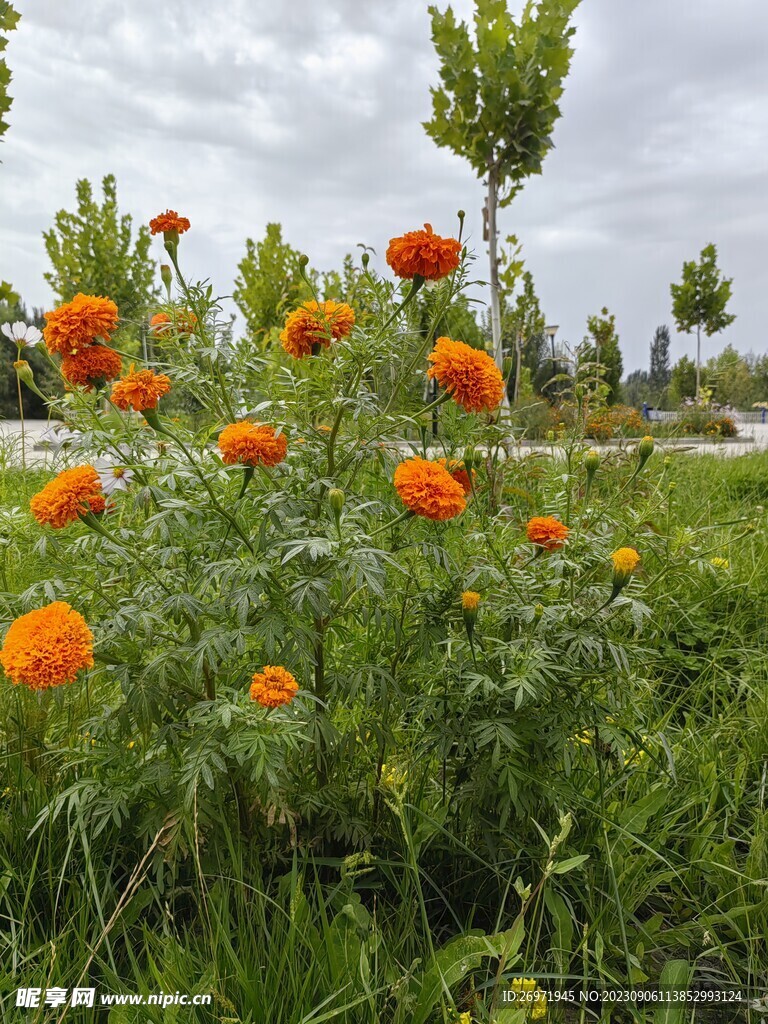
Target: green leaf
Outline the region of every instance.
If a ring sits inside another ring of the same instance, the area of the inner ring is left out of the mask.
[[[659,981],[659,988],[662,989],[682,991],[687,989],[690,984],[693,974],[693,968],[687,961],[675,960],[667,963],[662,970]],[[682,1024],[687,1006],[685,1002],[681,1001],[676,1003],[660,1004],[655,1008],[653,1020],[654,1024]]]

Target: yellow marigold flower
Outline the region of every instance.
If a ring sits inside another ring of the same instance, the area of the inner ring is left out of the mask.
[[[118,310],[116,304],[109,298],[78,293],[71,301],[60,306],[55,310],[45,314],[47,323],[43,333],[49,353],[58,353],[64,356],[74,355],[79,349],[93,344],[96,338],[103,338],[104,342],[109,342],[111,333],[118,325]]]
[[[250,699],[268,708],[273,708],[290,703],[299,689],[297,681],[291,673],[283,667],[277,666],[264,666],[263,671],[253,675],[250,690]]]
[[[180,235],[190,229],[190,221],[185,217],[179,216],[177,212],[172,210],[169,210],[151,219],[149,223],[151,235],[164,234],[171,232],[176,232]]]
[[[257,424],[247,420],[227,425],[219,436],[218,443],[224,463],[229,464],[240,463],[253,466],[261,464],[272,467],[283,461],[287,453],[287,439],[284,433],[277,433],[273,427],[265,424]]]
[[[481,600],[481,596],[479,593],[472,591],[464,591],[462,594],[462,607],[466,610],[477,610],[478,607]]]
[[[710,564],[716,568],[724,570],[728,570],[730,567],[730,563],[728,559],[720,557],[714,557],[710,560]]]
[[[503,378],[493,359],[484,351],[473,348],[461,341],[442,337],[437,339],[435,346],[427,359],[433,364],[428,371],[428,377],[437,379],[439,384],[469,413],[496,410],[505,394]]]
[[[461,243],[452,238],[444,238],[434,233],[430,224],[425,223],[423,230],[412,231],[391,239],[386,252],[386,261],[398,277],[409,279],[418,276],[428,280],[437,280],[444,277],[458,267],[460,261]]]
[[[318,345],[329,347],[332,339],[337,340],[350,334],[355,321],[354,311],[345,303],[337,303],[329,300],[321,303],[309,299],[288,315],[284,328],[280,335],[280,340],[285,351],[296,358],[302,358],[312,354],[314,347]]]
[[[636,549],[625,547],[617,550],[611,556],[615,573],[629,577],[637,567],[640,561],[640,557]]]
[[[93,636],[83,617],[66,602],[56,601],[49,605],[30,612],[16,619],[9,628],[0,655],[0,664],[12,683],[25,685],[34,690],[41,690],[73,682],[81,669],[93,667]]]
[[[400,463],[394,472],[394,485],[405,506],[412,512],[426,518],[439,521],[451,519],[463,512],[466,507],[466,501],[463,486],[453,478],[446,468],[438,463],[417,457],[413,457]]]
[[[55,529],[63,528],[89,512],[98,513],[104,511],[105,502],[98,473],[92,465],[84,465],[61,472],[30,500],[30,508],[35,519],[42,525],[49,525]]]
[[[171,381],[165,374],[155,374],[150,368],[137,371],[132,363],[129,372],[112,385],[111,399],[120,410],[126,410],[130,407],[139,412],[156,408],[159,399],[171,390]]]
[[[564,545],[570,531],[566,525],[553,517],[533,517],[528,521],[526,529],[527,537],[530,542],[550,551],[560,548]]]
[[[105,345],[95,344],[82,348],[73,355],[65,355],[62,360],[61,369],[62,375],[69,384],[82,386],[87,390],[91,390],[94,382],[99,381],[111,381],[121,373],[122,367],[122,359],[118,353]]]

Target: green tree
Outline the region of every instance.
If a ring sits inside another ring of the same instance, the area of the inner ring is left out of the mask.
[[[514,376],[512,384],[512,402],[518,401],[524,353],[536,352],[536,366],[528,366],[534,376],[538,366],[539,343],[545,329],[545,320],[535,289],[532,275],[528,270],[522,273],[522,289],[517,295],[513,305],[506,300],[502,309],[502,324],[503,334],[511,335],[514,345],[515,357]]]
[[[596,373],[609,388],[608,404],[615,404],[621,398],[621,380],[623,369],[623,360],[619,344],[619,337],[616,331],[615,315],[610,313],[604,306],[599,315],[589,316],[587,323],[589,337],[585,338],[584,361],[595,363]]]
[[[485,209],[486,237],[489,242],[492,334],[495,360],[501,368],[502,357],[497,208],[512,202],[529,176],[540,173],[544,159],[553,145],[551,133],[560,113],[558,104],[572,56],[570,18],[580,0],[528,0],[518,24],[507,9],[506,0],[475,0],[475,38],[465,22],[458,22],[450,5],[443,14],[430,5],[433,44],[440,59],[441,86],[432,88],[433,116],[423,127],[436,143],[466,158],[478,176],[487,180],[487,195]]]
[[[651,397],[650,378],[648,371],[638,369],[631,372],[626,378],[622,384],[622,391],[625,402],[629,405],[638,408]]]
[[[12,77],[11,72],[3,55],[0,59],[0,138],[4,135],[9,126],[5,119],[12,103],[8,90]],[[4,53],[8,43],[7,35],[17,27],[20,15],[8,0],[0,0],[0,54]]]
[[[696,395],[701,385],[701,330],[709,337],[720,332],[735,320],[736,316],[725,311],[732,292],[732,280],[722,277],[717,264],[717,252],[715,244],[710,244],[701,251],[699,263],[692,261],[683,263],[682,282],[670,286],[673,305],[672,310],[678,330],[691,334],[696,329],[697,341],[696,370]]]
[[[297,302],[311,297],[311,289],[303,279],[300,270],[301,252],[282,239],[282,226],[278,223],[268,223],[264,238],[256,243],[250,237],[246,241],[246,254],[238,265],[239,274],[235,282],[233,297],[246,322],[246,333],[252,341],[267,344],[277,328],[282,326],[286,314]]]
[[[714,400],[721,405],[726,404],[745,411],[757,399],[753,397],[755,390],[753,377],[747,360],[729,344],[718,355],[707,361],[707,374],[708,386],[714,389]]]
[[[669,386],[671,371],[669,349],[670,351],[670,333],[667,325],[660,325],[656,330],[650,346],[650,364],[648,376],[648,383],[655,400],[659,401],[664,392]]]
[[[116,182],[114,175],[106,175],[102,182],[103,200],[101,204],[94,198],[92,184],[86,179],[79,180],[76,185],[77,209],[74,213],[62,209],[56,214],[54,226],[44,234],[45,247],[53,269],[44,275],[60,302],[68,302],[78,293],[108,296],[117,304],[121,320],[121,331],[131,337],[138,336],[140,322],[158,291],[153,285],[156,264],[150,258],[151,237],[147,226],[141,226],[134,240],[132,215],[119,215]]]
[[[698,392],[697,379],[697,369],[696,365],[691,358],[685,355],[673,366],[671,374],[669,389],[669,398],[671,403],[676,406],[681,404],[685,399],[693,399]]]

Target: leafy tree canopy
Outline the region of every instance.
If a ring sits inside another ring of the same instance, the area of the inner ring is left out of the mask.
[[[77,292],[107,296],[117,304],[121,320],[121,329],[132,335],[136,335],[139,322],[157,293],[153,283],[155,264],[149,257],[151,237],[147,226],[140,227],[134,239],[131,214],[119,215],[116,182],[114,175],[106,175],[102,182],[103,199],[101,204],[94,198],[92,184],[86,179],[79,180],[76,185],[77,207],[75,212],[61,210],[56,214],[54,226],[44,234],[45,247],[53,269],[44,275],[60,302],[70,301]]]
[[[504,0],[475,0],[474,39],[466,22],[458,21],[450,5],[443,14],[434,6],[430,6],[433,42],[441,63],[441,87],[432,88],[433,116],[423,127],[439,146],[447,147],[466,158],[478,175],[485,175],[493,164],[498,168],[500,184],[507,183],[502,205],[510,201],[530,175],[540,173],[547,153],[553,147],[551,132],[560,113],[559,104],[573,51],[569,43],[574,31],[568,22],[580,0],[541,0],[537,3],[527,3],[519,23],[515,21]]]
[[[3,55],[0,59],[0,138],[4,135],[9,126],[5,119],[13,101],[8,91],[12,75],[5,58]],[[0,0],[0,55],[4,52],[7,46],[7,35],[15,29],[21,16],[7,0]]]

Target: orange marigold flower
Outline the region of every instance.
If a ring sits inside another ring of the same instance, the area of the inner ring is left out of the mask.
[[[461,596],[462,602],[462,608],[465,610],[476,611],[481,600],[481,596],[478,592],[470,591],[464,591]]]
[[[290,703],[298,691],[298,683],[292,674],[284,668],[279,666],[264,666],[263,671],[253,675],[250,690],[250,699],[268,708],[273,708]]]
[[[114,331],[118,322],[118,312],[116,304],[109,298],[78,293],[72,300],[45,314],[47,322],[43,334],[49,353],[58,353],[64,356],[74,355],[79,349],[91,345],[98,336],[106,342],[110,341],[110,332]]]
[[[93,667],[93,636],[82,615],[65,602],[57,601],[42,608],[34,610],[16,619],[9,628],[0,655],[0,663],[9,679],[15,684],[24,684],[35,691],[73,682],[81,669]]]
[[[527,536],[529,541],[550,551],[562,547],[570,532],[567,526],[553,517],[532,517],[527,524]]]
[[[386,255],[386,261],[398,277],[410,279],[417,275],[427,280],[437,280],[444,277],[451,272],[460,264],[461,242],[452,238],[444,238],[434,233],[430,224],[425,223],[424,230],[411,231],[390,240]]]
[[[218,443],[224,463],[229,464],[241,463],[253,466],[261,464],[266,466],[273,467],[285,459],[287,451],[287,439],[284,433],[277,433],[273,427],[245,420],[231,424],[224,428],[219,436]]]
[[[171,390],[171,381],[165,374],[155,374],[151,369],[135,370],[134,364],[130,364],[130,371],[112,385],[111,399],[120,410],[127,410],[130,406],[136,411],[142,411],[156,408],[159,399]]]
[[[504,393],[503,378],[493,359],[484,351],[475,349],[461,341],[440,337],[427,359],[433,364],[428,371],[428,378],[435,378],[467,412],[476,413],[484,410],[490,412],[498,408]]]
[[[93,382],[100,380],[107,381],[112,380],[119,375],[122,369],[122,361],[120,355],[109,347],[99,344],[95,344],[81,349],[75,355],[65,355],[62,360],[61,369],[62,375],[70,384],[83,386],[88,390],[92,389]]]
[[[337,340],[350,334],[355,321],[354,311],[345,303],[337,303],[330,300],[319,304],[314,300],[308,300],[288,315],[284,328],[280,335],[282,346],[288,353],[296,358],[302,358],[311,354],[315,345],[330,346],[331,339]]]
[[[198,320],[194,312],[182,309],[174,310],[172,316],[165,312],[154,314],[150,321],[150,329],[157,335],[169,334],[175,332],[182,334],[192,334],[196,332]]]
[[[152,235],[162,234],[175,231],[180,235],[190,229],[190,221],[185,217],[179,216],[177,212],[172,210],[167,210],[166,212],[155,217],[149,223],[150,230]]]
[[[402,501],[410,511],[429,519],[442,521],[453,518],[463,512],[466,507],[464,490],[461,484],[454,479],[445,467],[438,462],[426,460],[419,457],[414,457],[399,463],[394,474],[394,485]]]
[[[30,508],[35,519],[42,525],[49,525],[55,529],[63,528],[89,512],[104,512],[104,499],[98,474],[94,467],[89,464],[62,471],[30,500]]]
[[[447,469],[453,479],[457,481],[462,487],[465,495],[469,495],[472,491],[472,483],[476,479],[477,473],[472,469],[472,481],[463,461],[449,460],[441,458],[436,461]]]

